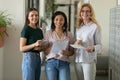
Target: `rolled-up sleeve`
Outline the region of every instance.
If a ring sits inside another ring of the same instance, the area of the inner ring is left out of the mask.
[[[95,52],[97,53],[101,53],[102,49],[101,36],[101,32],[97,27],[96,29],[94,38],[95,40],[94,39],[95,43]]]

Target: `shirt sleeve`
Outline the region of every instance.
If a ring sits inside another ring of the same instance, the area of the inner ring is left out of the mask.
[[[69,34],[70,44],[73,44],[75,42],[75,38],[73,34],[71,32],[67,32],[69,33],[68,36]]]
[[[102,48],[101,39],[101,33],[99,29],[97,28],[95,32],[94,39],[95,43],[94,41],[95,47],[95,52],[100,53],[101,53]]]
[[[26,26],[22,29],[21,33],[21,37],[26,38],[28,37],[28,34]]]

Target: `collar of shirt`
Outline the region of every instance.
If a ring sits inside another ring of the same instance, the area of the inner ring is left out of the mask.
[[[91,21],[87,24],[82,23],[81,26],[89,26],[94,22]]]

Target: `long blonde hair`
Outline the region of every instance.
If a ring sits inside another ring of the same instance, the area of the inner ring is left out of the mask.
[[[81,16],[81,12],[83,8],[84,7],[88,7],[90,10],[90,20],[97,25],[98,25],[97,20],[96,22],[94,11],[91,5],[92,4],[86,3],[85,3],[81,4],[82,5],[78,8],[77,21],[77,26],[75,27],[80,28],[80,26],[83,22],[83,20]]]

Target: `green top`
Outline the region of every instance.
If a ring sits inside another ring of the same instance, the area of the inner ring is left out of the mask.
[[[26,45],[28,45],[34,43],[38,40],[42,40],[43,38],[43,34],[41,29],[39,28],[35,28],[37,29],[32,28],[29,26],[24,26],[24,27],[21,32],[21,37],[28,39],[27,40]],[[31,50],[33,49],[29,50],[29,51],[33,51]]]

